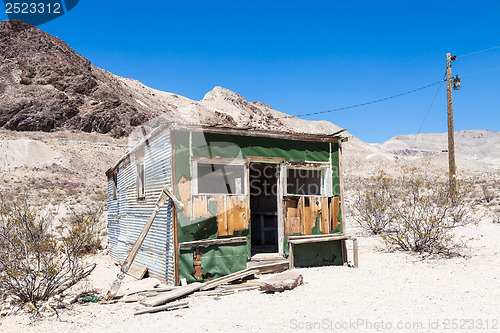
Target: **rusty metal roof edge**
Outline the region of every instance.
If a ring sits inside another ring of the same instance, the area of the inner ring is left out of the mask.
[[[346,129],[342,129],[336,132],[329,134],[318,133],[292,132],[279,131],[262,129],[251,127],[244,127],[225,124],[201,124],[179,123],[170,123],[173,130],[178,130],[183,129],[192,130],[196,130],[200,131],[204,130],[217,129],[222,130],[226,129],[236,131],[243,133],[248,133],[255,134],[257,137],[259,133],[282,135],[283,137],[292,136],[303,136],[305,139],[310,138],[320,138],[341,140],[345,138],[337,135],[347,130]]]
[[[130,151],[125,154],[116,162],[114,166],[110,168],[105,172],[108,178],[110,178],[112,174],[119,166],[122,162],[129,158],[131,154],[135,152],[147,142],[168,129],[177,130],[186,130],[219,132],[222,134],[234,134],[235,131],[248,136],[255,135],[253,136],[270,135],[275,135],[284,139],[293,137],[295,138],[299,137],[304,139],[305,142],[309,138],[323,139],[327,141],[347,141],[348,137],[344,137],[337,135],[347,130],[345,128],[331,134],[318,134],[294,132],[275,131],[245,127],[241,127],[224,124],[200,124],[180,123],[170,122],[159,126],[155,129],[147,136],[133,147]],[[223,133],[224,128],[234,133]]]

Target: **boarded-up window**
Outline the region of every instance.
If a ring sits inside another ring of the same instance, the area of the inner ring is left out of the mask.
[[[196,163],[197,181],[197,194],[231,194],[236,195],[241,194],[245,194],[246,182],[245,169],[245,165],[223,164],[201,163]]]
[[[325,177],[324,175],[325,169],[315,169],[293,168],[286,168],[286,193],[290,195],[323,195],[326,193],[325,188]]]
[[[145,173],[144,164],[145,163],[141,162],[137,164],[137,175],[136,179],[137,191],[137,198],[140,199],[144,199],[145,197]]]

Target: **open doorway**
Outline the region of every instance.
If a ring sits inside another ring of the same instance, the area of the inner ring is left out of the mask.
[[[278,188],[279,164],[255,162],[251,162],[249,167],[250,189],[251,230],[251,245],[252,255],[260,253],[278,253]]]

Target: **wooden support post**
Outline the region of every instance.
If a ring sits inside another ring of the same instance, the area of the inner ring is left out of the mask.
[[[449,174],[450,188],[453,194],[456,185],[456,181],[455,177],[456,171],[455,157],[454,136],[453,112],[452,93],[452,83],[451,60],[456,60],[456,57],[451,57],[451,53],[447,53],[447,108],[448,130],[448,146],[449,168]]]
[[[358,240],[355,238],[353,238],[353,266],[354,268],[358,268]]]
[[[289,269],[293,269],[294,267],[294,243],[289,242]]]

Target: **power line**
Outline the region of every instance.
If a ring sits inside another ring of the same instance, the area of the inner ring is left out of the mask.
[[[489,48],[483,50],[477,51],[470,53],[458,56],[456,57],[458,58],[472,55],[480,53],[491,50],[495,49],[500,48],[500,46],[497,46]]]
[[[323,111],[315,112],[304,114],[297,115],[295,116],[291,115],[281,118],[299,117],[303,117],[313,115],[322,114],[341,111],[355,108],[372,104],[403,96],[409,94],[428,88],[438,84],[446,80],[441,80],[431,84],[418,88],[408,91],[395,95],[359,104],[344,107]]]
[[[462,74],[464,75],[460,75],[461,77],[466,76],[467,76],[483,73],[489,72],[497,70],[500,70],[500,67],[498,67],[490,69],[477,72]]]
[[[420,126],[414,141],[414,143],[417,141],[418,137],[419,133],[420,134],[424,124],[436,99],[441,88],[442,84],[442,82],[447,81],[444,79],[446,76],[446,71],[443,77],[443,78],[443,79],[440,83],[436,92],[430,105],[422,122]]]

